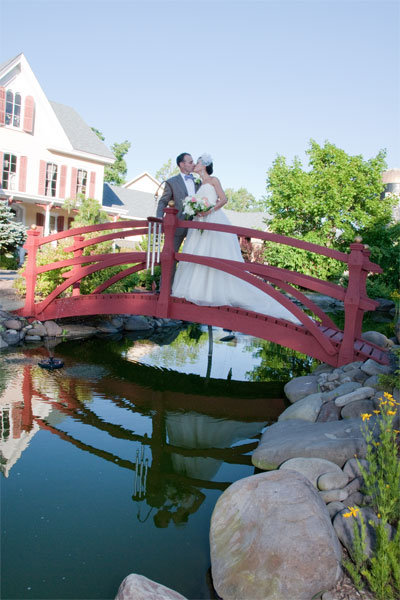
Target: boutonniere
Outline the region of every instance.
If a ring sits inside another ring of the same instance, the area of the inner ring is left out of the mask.
[[[194,183],[197,185],[201,185],[202,182],[200,178],[196,176],[194,176]]]

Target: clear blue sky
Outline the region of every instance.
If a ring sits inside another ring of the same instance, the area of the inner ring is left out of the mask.
[[[169,158],[183,151],[191,152],[195,158],[203,152],[212,153],[216,173],[224,187],[245,187],[257,197],[264,195],[266,174],[278,153],[291,161],[296,154],[306,162],[305,152],[312,137],[322,144],[326,139],[352,154],[362,154],[366,159],[376,155],[381,148],[386,148],[388,168],[400,167],[400,45],[399,22],[400,5],[398,1],[330,0],[289,1],[215,0],[156,1],[150,0],[0,0],[0,62],[24,52],[48,99],[73,106],[89,124],[103,131],[107,145],[127,139],[133,144],[127,156],[128,179],[145,170],[153,174]]]

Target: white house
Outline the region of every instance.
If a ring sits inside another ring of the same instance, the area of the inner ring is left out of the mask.
[[[48,100],[23,54],[0,65],[0,198],[10,203],[16,215],[16,219],[29,227],[33,224],[44,226],[44,234],[67,230],[71,218],[63,207],[66,198],[74,198],[79,194],[94,198],[102,204],[104,167],[113,163],[116,158],[73,108]],[[110,209],[110,215],[118,215],[121,211]]]

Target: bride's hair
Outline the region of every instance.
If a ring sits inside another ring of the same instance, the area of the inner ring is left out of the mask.
[[[206,167],[206,171],[209,176],[213,173],[213,162],[212,158],[209,154],[205,153],[204,153],[197,159]]]

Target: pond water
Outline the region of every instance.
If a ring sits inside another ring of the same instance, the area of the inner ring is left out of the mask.
[[[53,353],[64,360],[64,368],[52,372],[41,369],[37,363],[49,353],[43,348],[18,348],[3,353],[0,364],[1,456],[1,597],[5,599],[112,599],[124,577],[134,571],[172,588],[191,599],[215,598],[211,583],[208,535],[211,515],[219,495],[233,482],[256,472],[249,459],[265,426],[274,421],[284,409],[283,386],[290,377],[308,373],[312,360],[240,333],[229,339],[229,332],[214,328],[211,346],[207,327],[193,327],[176,329],[148,339],[108,338],[60,343]]]

